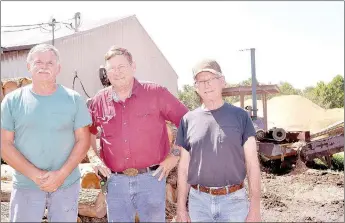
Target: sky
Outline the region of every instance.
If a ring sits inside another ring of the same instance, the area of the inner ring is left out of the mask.
[[[256,78],[261,83],[277,84],[281,81],[286,81],[298,88],[315,85],[319,81],[329,82],[338,74],[344,75],[344,2],[318,1],[308,1],[304,2],[292,1],[288,2],[278,1],[257,2],[253,1],[243,2],[230,1],[208,2],[185,1],[149,2],[71,2],[67,1],[61,2],[54,1],[48,2],[17,2],[1,1],[1,25],[18,25],[48,22],[52,16],[58,20],[64,20],[73,17],[75,12],[80,12],[82,17],[82,24],[96,22],[101,19],[135,15],[179,76],[178,81],[179,89],[183,84],[193,84],[191,72],[193,65],[202,58],[213,58],[219,62],[228,83],[237,83],[251,77],[250,53],[241,49],[256,48]],[[14,34],[3,33],[4,28],[1,28],[1,46],[5,45],[9,40],[30,38],[30,35],[43,35],[39,30],[25,31]]]

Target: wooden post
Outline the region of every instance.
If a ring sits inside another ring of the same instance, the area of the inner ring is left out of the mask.
[[[243,110],[244,108],[244,95],[242,92],[240,95],[240,105]]]

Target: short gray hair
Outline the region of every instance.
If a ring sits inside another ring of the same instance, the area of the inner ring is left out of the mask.
[[[59,65],[60,61],[60,57],[59,52],[57,49],[57,48],[50,44],[39,44],[35,46],[34,46],[29,52],[27,56],[27,63],[30,63],[32,61],[32,57],[35,53],[40,52],[50,51],[54,53],[56,57],[56,61]]]

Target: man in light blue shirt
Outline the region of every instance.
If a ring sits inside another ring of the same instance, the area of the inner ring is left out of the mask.
[[[18,89],[5,96],[1,104],[1,156],[14,169],[13,182],[13,189],[10,202],[10,222],[24,221],[29,222],[41,222],[46,206],[48,210],[48,222],[76,222],[78,213],[78,201],[80,186],[80,174],[78,165],[85,156],[90,146],[90,135],[88,127],[91,123],[91,118],[84,100],[78,93],[74,91],[56,83],[56,77],[60,72],[60,66],[59,53],[54,46],[47,44],[41,44],[32,48],[27,57],[27,67],[32,76],[32,84]]]

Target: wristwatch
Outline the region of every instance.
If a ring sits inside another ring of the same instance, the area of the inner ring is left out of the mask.
[[[176,148],[174,148],[171,150],[171,154],[175,156],[180,156],[181,153],[180,149]]]

